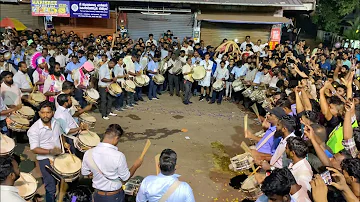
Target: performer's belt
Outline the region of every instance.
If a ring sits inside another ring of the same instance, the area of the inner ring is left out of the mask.
[[[96,193],[103,196],[111,196],[119,193],[123,191],[123,190],[121,187],[119,190],[111,191],[103,191],[96,189],[95,188],[95,193]]]

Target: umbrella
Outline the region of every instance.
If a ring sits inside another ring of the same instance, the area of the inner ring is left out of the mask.
[[[18,31],[25,30],[27,27],[22,23],[18,20],[13,18],[11,18],[5,17],[7,18],[3,18],[0,22],[0,27],[9,27],[14,28]]]

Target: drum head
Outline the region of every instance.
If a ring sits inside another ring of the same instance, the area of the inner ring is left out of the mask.
[[[31,96],[32,99],[37,102],[42,102],[46,100],[46,97],[44,96],[45,95],[39,92],[34,92],[36,93],[32,93]]]
[[[21,177],[16,181],[15,182],[14,186],[19,190],[19,195],[24,198],[29,196],[35,193],[37,189],[37,182],[35,178],[30,174],[28,173],[20,172]],[[25,178],[26,182],[24,180]]]
[[[164,82],[165,78],[162,76],[164,75],[158,74],[153,77],[155,77],[157,82],[162,83]]]
[[[130,80],[126,80],[125,82],[126,86],[132,89],[135,89],[136,86],[134,82]]]
[[[95,100],[97,100],[101,97],[100,96],[98,91],[94,89],[90,89],[86,91],[87,95],[91,98]]]
[[[146,75],[142,75],[142,76],[144,79],[146,83],[150,82],[150,78]]]
[[[33,116],[35,115],[35,111],[30,107],[26,106],[21,106],[23,107],[19,110],[17,111],[21,114],[27,116]]]
[[[214,89],[221,89],[223,85],[223,81],[221,80],[217,80],[213,85]]]
[[[100,142],[100,138],[96,133],[89,131],[90,132],[86,131],[82,131],[84,132],[81,132],[79,136],[78,135],[79,140],[87,146],[93,147],[97,146]]]
[[[0,148],[0,154],[6,154],[13,150],[15,148],[15,144],[14,140],[6,135],[1,134],[1,138],[0,143],[1,143]]]
[[[192,76],[194,80],[199,80],[203,79],[206,75],[206,71],[204,67],[202,66],[195,66],[193,69],[193,71]]]
[[[91,114],[85,113],[84,113],[79,116],[79,117],[84,120],[88,122],[94,122],[92,123],[96,122],[96,118],[95,117],[90,115]]]
[[[257,183],[255,177],[256,176],[251,176],[247,178],[243,183],[241,187],[241,189],[246,190],[248,190],[256,188]]]
[[[77,157],[74,155],[71,156],[70,154],[64,154],[57,156],[54,160],[54,167],[57,171],[62,172],[59,174],[73,174],[77,172],[81,169],[81,160]],[[74,164],[73,157],[75,161],[75,163]]]
[[[80,106],[79,102],[72,96],[71,95],[72,105],[73,106]]]
[[[12,115],[11,114],[10,118],[12,121],[18,124],[26,126],[30,125],[30,124],[29,120],[18,116]]]
[[[139,85],[143,85],[147,82],[145,82],[145,78],[141,76],[136,76],[138,77],[135,77],[136,84],[137,82]]]

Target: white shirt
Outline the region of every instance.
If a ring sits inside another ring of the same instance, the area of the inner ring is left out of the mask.
[[[1,84],[0,93],[1,91],[1,96],[6,106],[7,105],[17,105],[21,103],[21,92],[19,88],[14,84],[10,86],[6,85],[4,82]]]
[[[302,187],[300,190],[295,193],[296,194],[291,195],[295,200],[297,202],[313,202],[310,199],[306,188]]]
[[[128,73],[130,72],[135,74],[135,65],[133,61],[132,60],[132,56],[126,56],[123,61],[124,61],[125,65],[126,65],[125,69],[127,72],[129,76],[129,78],[135,77],[131,75]]]
[[[293,133],[289,134],[286,138],[282,138],[278,146],[275,151],[275,152],[270,161],[270,165],[271,165],[278,168],[283,168],[282,156],[286,149],[287,141],[288,138],[291,137],[295,137],[294,131]]]
[[[8,109],[4,102],[2,98],[2,96],[0,96],[0,111],[2,111]],[[6,119],[7,116],[5,115],[1,116],[0,114],[0,119],[1,121]]]
[[[258,46],[259,45],[253,45],[252,48],[255,54],[257,52],[262,52],[262,51],[265,47],[267,44],[268,46],[267,42],[266,44],[262,44]]]
[[[246,45],[249,44],[251,44],[253,47],[254,45],[252,42],[248,43],[246,41],[242,43],[240,47],[241,52],[242,51],[246,49]]]
[[[176,66],[181,66],[181,61],[177,59],[173,60],[171,59],[173,58],[169,59],[168,63],[168,67],[172,66],[171,67],[168,71],[170,74],[173,74],[173,68]]]
[[[30,149],[32,150],[38,147],[45,149],[52,149],[56,147],[61,148],[61,144],[60,140],[61,136],[61,128],[59,122],[54,119],[56,118],[52,118],[51,123],[51,129],[43,124],[42,120],[40,119],[33,124],[30,128],[27,133],[28,139],[29,137]],[[49,158],[53,158],[53,156],[51,155],[42,155],[38,154],[36,158],[38,160],[43,160]]]
[[[26,72],[25,74],[21,71],[19,71],[14,75],[13,80],[15,85],[20,89],[32,89],[33,87],[29,76]],[[27,95],[30,93],[22,93],[22,95]]]
[[[261,81],[261,83],[268,84],[270,83],[272,77],[271,76],[268,72],[267,74],[262,76]]]
[[[269,86],[270,87],[277,88],[276,83],[277,85],[278,80],[279,80],[277,76],[273,76],[270,81]]]
[[[117,77],[118,76],[123,76],[124,74],[124,69],[122,64],[121,66],[118,64],[116,64],[113,71],[114,71],[114,75]],[[124,78],[119,78],[118,77],[117,82],[122,83],[125,81]]]
[[[55,61],[59,63],[60,65],[60,67],[65,67],[67,62],[67,60],[66,55],[65,57],[62,53],[56,56],[55,57]]]
[[[185,75],[184,74],[187,73],[191,72],[192,68],[189,64],[185,64],[182,68],[182,74],[183,72],[184,77],[184,79],[189,81],[194,82],[193,78],[192,78],[191,74]]]
[[[61,79],[54,81],[53,79],[52,81],[51,75],[48,75],[48,76],[44,82],[43,94],[44,93],[45,93],[49,91],[50,91],[50,87],[53,86],[54,86],[54,92],[61,92],[62,90],[62,85],[65,80],[65,76],[64,75],[60,75],[64,78],[64,81],[59,80]],[[55,78],[56,80],[56,77]]]
[[[90,84],[90,75],[88,73],[84,74],[84,76],[83,80],[81,80],[81,75],[80,71],[84,71],[83,70],[79,68],[74,70],[73,69],[72,79],[73,77],[74,85],[76,80],[76,84],[75,87],[77,88],[80,84],[86,87],[88,87]],[[82,81],[82,82],[81,84],[80,81]]]
[[[254,70],[247,71],[246,75],[244,79],[246,81],[253,81],[255,78],[255,76],[258,70],[257,69],[257,68],[252,69]]]
[[[156,176],[152,175],[146,177],[142,182],[138,193],[136,199],[137,202],[158,202],[174,182],[181,175],[174,174],[170,176],[166,176],[160,173],[160,174]],[[186,182],[182,182],[166,201],[167,202],[195,202],[194,196],[191,188]]]
[[[313,174],[311,166],[308,161],[305,158],[295,164],[290,163],[289,168],[295,179],[297,183],[298,184],[310,191],[311,189],[310,183],[308,183],[312,180]]]
[[[226,81],[229,77],[229,72],[227,68],[225,66],[224,68],[218,67],[215,72],[214,74],[214,78],[216,78],[216,80],[220,80],[225,79]]]
[[[64,134],[68,134],[68,133],[71,129],[78,128],[78,126],[75,120],[72,116],[70,112],[70,109],[67,109],[61,106],[58,106],[54,115],[54,117],[56,120],[56,121],[60,123],[61,128],[64,133]],[[76,134],[72,134],[70,135],[74,135]]]
[[[155,39],[149,40],[151,39],[148,39],[145,44],[147,47],[147,45],[150,41],[150,44],[155,44],[153,45],[157,46],[157,41]]]
[[[261,79],[263,76],[263,72],[258,71],[255,76],[255,77],[253,81],[253,83],[258,84],[260,84],[261,80]]]
[[[185,55],[189,55],[189,52],[192,51],[193,51],[193,47],[192,47],[188,45],[188,47],[183,47],[180,49],[185,51]]]
[[[17,70],[14,68],[12,64],[5,62],[4,62],[2,66],[0,64],[0,73],[2,73],[4,71],[9,71],[13,73],[14,74],[16,74]]]
[[[112,71],[113,70],[109,69],[107,62],[106,64],[102,65],[99,70],[99,79],[98,83],[99,87],[106,87],[112,82],[105,82],[101,81],[103,78],[110,79],[112,78]]]
[[[82,166],[81,171],[82,175],[88,175],[93,172],[92,187],[103,191],[114,191],[120,189],[122,185],[121,181],[127,181],[130,177],[130,172],[128,168],[125,156],[122,152],[118,151],[117,147],[107,143],[100,143],[92,149],[92,157],[88,156],[90,150],[86,151],[83,158]],[[97,169],[93,168],[90,162],[89,158],[93,158],[94,161],[99,170],[103,173],[102,174],[97,171]]]
[[[19,192],[17,188],[13,186],[0,185],[0,201],[7,202],[25,202],[25,200],[20,196],[18,192]]]

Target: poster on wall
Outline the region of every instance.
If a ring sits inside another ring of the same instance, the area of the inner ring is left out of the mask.
[[[54,1],[36,0],[32,0],[31,3],[31,8],[32,16],[46,16],[65,17],[70,17],[70,6],[69,1]]]
[[[79,1],[70,1],[70,17],[77,18],[110,18],[110,10],[109,3],[107,2],[93,2],[87,1],[89,2]]]

